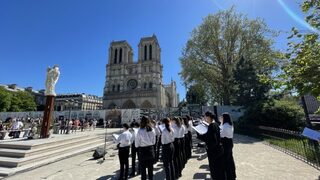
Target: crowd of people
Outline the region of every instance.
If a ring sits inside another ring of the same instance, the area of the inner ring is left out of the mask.
[[[193,121],[190,116],[181,117],[165,118],[160,121],[151,120],[148,116],[143,116],[139,123],[134,121],[130,126],[126,123],[123,124],[123,132],[114,140],[117,144],[120,164],[120,170],[119,179],[127,179],[128,175],[131,177],[135,176],[137,169],[137,174],[141,174],[141,180],[153,179],[153,165],[158,162],[160,158],[160,151],[162,152],[161,157],[166,179],[171,180],[179,179],[182,175],[182,171],[192,155],[192,131]],[[208,127],[207,133],[203,134],[197,133],[197,138],[205,142],[209,163],[211,178],[217,180],[231,180],[236,179],[235,165],[232,152],[233,146],[233,124],[230,115],[227,113],[222,114],[220,121],[216,116],[210,112],[206,112],[204,118]],[[129,174],[129,158],[131,148],[132,164],[131,173]],[[138,166],[136,166],[136,159],[138,159]]]
[[[83,131],[90,130],[95,130],[98,122],[95,118],[92,119],[86,118],[82,119],[61,119],[56,120],[56,124],[55,125],[57,129],[58,133],[63,134],[76,133],[78,129],[79,130]]]
[[[40,118],[9,118],[5,121],[0,120],[0,140],[3,140],[6,136],[7,135],[12,138],[19,138],[21,134],[22,132],[23,134],[22,136],[27,138],[29,139],[33,139],[36,134],[38,129],[38,125],[41,123],[42,119]]]

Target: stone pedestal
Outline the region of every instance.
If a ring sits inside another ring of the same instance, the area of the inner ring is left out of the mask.
[[[53,115],[54,100],[54,96],[48,95],[50,96],[46,96],[46,103],[44,111],[44,114],[43,118],[41,131],[40,138],[48,138],[49,136],[49,131],[51,119]]]

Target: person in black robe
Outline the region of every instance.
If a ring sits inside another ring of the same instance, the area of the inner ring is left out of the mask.
[[[221,143],[220,134],[220,130],[218,122],[217,124],[216,116],[210,112],[206,112],[205,115],[205,119],[208,124],[209,124],[208,129],[206,133],[202,135],[198,134],[198,138],[206,143],[206,147],[209,164],[210,174],[212,179],[217,180],[225,180],[224,162],[223,159],[223,148]]]

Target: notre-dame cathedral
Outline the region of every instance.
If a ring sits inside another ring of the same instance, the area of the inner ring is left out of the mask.
[[[164,85],[162,81],[163,74],[162,76],[163,67],[161,63],[161,49],[155,34],[151,37],[145,37],[141,38],[138,48],[138,58],[137,62],[133,61],[133,52],[132,48],[127,41],[114,41],[110,43],[108,62],[106,69],[106,78],[104,90],[103,105],[105,109],[112,109],[116,107],[124,109],[143,108],[154,108],[173,107],[177,107],[179,99],[176,89],[176,81],[171,81],[170,85]]]

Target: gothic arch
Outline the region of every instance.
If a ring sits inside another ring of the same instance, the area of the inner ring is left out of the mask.
[[[126,100],[124,104],[123,102],[122,108],[125,109],[132,109],[136,108],[136,107],[135,103],[131,100],[127,100],[127,102]]]
[[[146,100],[141,104],[141,108],[152,108],[153,107],[151,103],[147,100]]]

